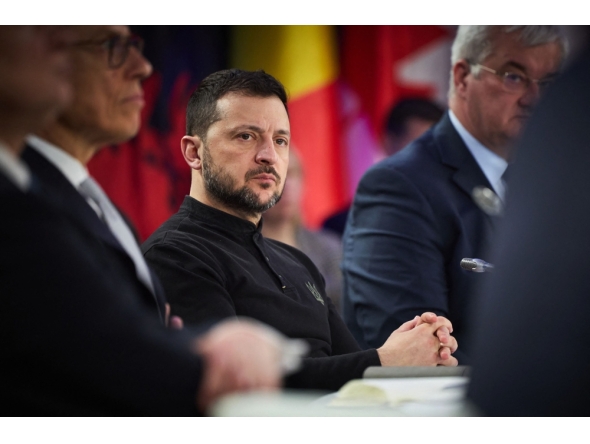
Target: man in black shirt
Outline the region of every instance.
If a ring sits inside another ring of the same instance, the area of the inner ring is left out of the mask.
[[[2,348],[3,364],[0,368],[3,416],[37,416],[190,415],[205,411],[219,396],[236,391],[274,388],[280,386],[281,338],[265,327],[247,322],[227,321],[198,336],[199,330],[168,330],[160,323],[157,316],[142,303],[142,295],[130,274],[108,255],[92,233],[73,222],[62,203],[63,191],[48,189],[21,159],[26,134],[39,130],[55,119],[78,93],[79,84],[70,79],[69,73],[79,70],[71,55],[83,32],[110,31],[112,27],[78,28],[43,26],[0,26],[0,202],[2,209],[0,220],[0,293],[2,300],[0,315],[0,336],[4,339]],[[107,63],[117,46],[93,41],[86,56],[97,62],[93,74],[112,78],[118,75]],[[142,55],[132,48],[129,57],[137,62]]]
[[[302,370],[287,380],[287,385],[293,387],[336,390],[350,379],[359,378],[368,366],[385,365],[457,365],[457,360],[450,355],[457,347],[449,320],[427,313],[404,324],[379,349],[361,350],[347,329],[325,291],[323,277],[309,258],[294,247],[262,237],[261,215],[278,201],[282,192],[288,164],[290,129],[285,90],[277,80],[262,71],[252,72],[228,70],[212,74],[204,80],[191,98],[187,110],[187,135],[181,141],[183,156],[193,171],[191,189],[180,210],[151,236],[142,247],[144,255],[163,283],[174,314],[182,317],[187,324],[238,316],[247,316],[271,325],[289,337],[306,339],[310,346],[310,355],[304,361]]]

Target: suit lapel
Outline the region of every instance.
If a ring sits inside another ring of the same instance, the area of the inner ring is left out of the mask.
[[[92,236],[99,239],[125,257],[131,264],[134,270],[136,265],[108,227],[99,217],[78,191],[58,169],[32,147],[26,146],[22,158],[29,166],[39,184],[39,188],[36,192],[42,200],[47,201],[58,208],[58,211],[66,215],[70,220]],[[138,280],[155,302],[162,320],[164,320],[164,307],[165,301],[162,287],[154,273],[150,269],[150,273],[154,285],[156,294],[152,293],[150,289]]]
[[[118,241],[106,225],[75,188],[59,170],[33,148],[27,146],[22,156],[23,160],[27,163],[40,183],[45,192],[49,193],[53,202],[59,206],[61,212],[67,214],[70,219],[94,236],[99,238],[112,247],[127,255],[125,251]]]
[[[448,115],[446,113],[443,118],[436,126],[434,130],[434,134],[436,145],[443,164],[455,170],[453,176],[453,180],[457,187],[469,196],[473,202],[473,189],[479,186],[483,186],[493,190],[493,188],[475,159],[452,124]],[[480,209],[481,212],[489,222],[493,224],[495,219]]]

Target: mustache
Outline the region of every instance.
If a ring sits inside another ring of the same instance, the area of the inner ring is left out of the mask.
[[[247,181],[256,176],[262,174],[272,174],[277,180],[277,184],[281,182],[281,179],[279,175],[274,168],[274,167],[268,165],[264,165],[260,167],[249,171],[248,171],[245,176],[245,181]]]

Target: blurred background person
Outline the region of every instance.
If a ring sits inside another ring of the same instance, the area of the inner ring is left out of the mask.
[[[290,245],[300,250],[310,257],[321,273],[325,281],[326,292],[338,310],[341,313],[342,274],[340,268],[340,263],[342,259],[342,248],[340,238],[332,233],[322,230],[308,230],[303,224],[301,210],[302,191],[305,185],[304,174],[301,163],[295,147],[291,147],[289,153],[289,163],[286,183],[281,198],[278,203],[263,214],[263,221],[262,232],[264,236]]]
[[[443,117],[444,110],[435,102],[429,99],[413,97],[415,98],[404,98],[394,105],[390,110],[383,126],[382,138],[383,150],[386,156],[394,154],[419,137]],[[342,237],[350,209],[350,205],[329,217],[323,222],[322,227]]]
[[[429,129],[443,117],[444,112],[443,108],[433,101],[425,98],[404,98],[397,103],[390,111],[385,122],[383,134],[383,147],[386,155],[389,156],[399,151],[407,145],[424,134]]]

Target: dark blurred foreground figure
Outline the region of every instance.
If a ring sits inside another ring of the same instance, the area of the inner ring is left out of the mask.
[[[590,416],[590,324],[587,319],[590,314],[590,128],[590,51],[586,50],[579,60],[550,89],[534,115],[519,147],[518,156],[509,182],[510,192],[494,258],[496,269],[489,277],[478,312],[472,379],[468,396],[482,414],[498,416]]]
[[[76,32],[62,27],[0,26],[0,207],[0,294],[3,300],[0,315],[0,334],[3,339],[1,377],[3,416],[193,415],[202,412],[220,395],[238,390],[277,388],[280,382],[281,336],[267,328],[248,322],[229,321],[198,337],[194,332],[165,329],[155,313],[147,309],[137,286],[124,270],[101,254],[102,246],[94,234],[74,223],[64,209],[60,194],[44,188],[20,157],[26,135],[50,124],[73,96],[68,74]],[[106,66],[110,53],[109,46],[99,43],[87,49]]]

